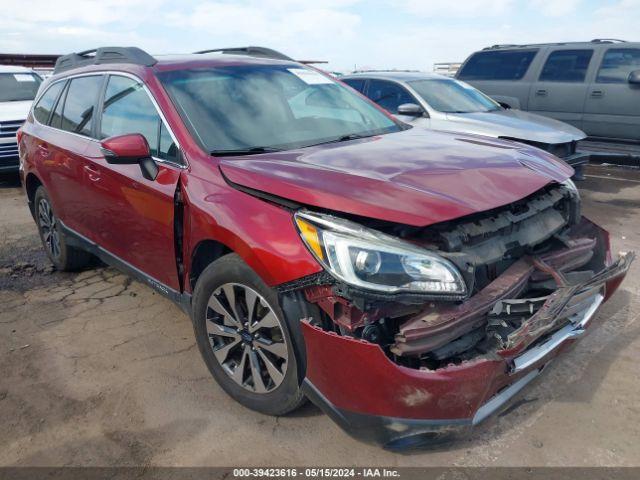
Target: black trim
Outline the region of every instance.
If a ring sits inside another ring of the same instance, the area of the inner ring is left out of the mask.
[[[193,52],[196,54],[219,53],[226,54],[251,56],[261,58],[266,58],[290,61],[295,62],[295,60],[288,56],[278,51],[266,47],[254,46],[249,46],[245,47],[234,47],[214,49],[210,49]]]
[[[400,418],[357,413],[337,408],[305,377],[302,385],[302,389],[307,398],[335,422],[347,433],[354,438],[364,442],[380,445],[389,450],[403,451],[450,442],[468,433],[472,427],[472,419],[433,420]]]
[[[107,264],[127,274],[148,285],[178,305],[183,311],[189,315],[191,314],[191,294],[180,292],[158,281],[124,260],[114,255],[99,245],[70,228],[65,225],[62,221],[58,220],[63,231],[68,245],[82,249],[94,255]]]
[[[304,205],[294,201],[259,190],[244,186],[231,181],[225,174],[223,170],[219,167],[220,174],[228,185],[233,188],[247,194],[260,199],[292,210],[296,210],[303,207]]]
[[[139,48],[135,47],[103,47],[95,49],[88,50],[77,53],[73,53],[59,57],[55,63],[54,74],[90,65],[98,65],[118,63],[124,63],[140,65],[150,67],[156,64],[157,60],[146,52]]]

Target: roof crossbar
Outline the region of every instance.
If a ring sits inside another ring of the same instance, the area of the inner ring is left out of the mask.
[[[291,61],[295,61],[290,57],[280,52],[269,48],[256,46],[249,46],[245,47],[235,47],[215,49],[210,49],[194,52],[196,54],[218,53],[250,56],[262,58],[267,58]]]
[[[156,64],[157,60],[146,52],[137,47],[102,47],[99,48],[66,55],[59,57],[56,62],[54,70],[54,74],[73,69],[85,66],[118,63],[124,63],[135,64],[145,66],[152,66]]]

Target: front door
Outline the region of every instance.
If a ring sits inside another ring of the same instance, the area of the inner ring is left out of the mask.
[[[632,71],[640,70],[640,48],[620,48],[609,48],[605,53],[597,75],[594,82],[589,85],[585,106],[584,123],[584,130],[588,135],[593,136],[623,139],[640,140],[640,86],[628,83],[629,76]]]
[[[182,170],[176,143],[147,91],[140,81],[125,76],[109,75],[103,99],[99,104],[100,113],[97,128],[98,139],[103,139],[112,136],[135,133],[142,134],[147,139],[153,157],[157,159],[159,171],[156,180],[148,180],[144,178],[138,165],[113,165],[107,163],[98,143],[92,144],[85,155],[92,164],[95,175],[92,185],[91,205],[96,221],[97,243],[110,253],[158,282],[175,290],[179,290],[179,284],[175,257],[174,234],[174,197]]]
[[[551,51],[546,60],[537,82],[532,83],[529,96],[528,110],[569,123],[578,128],[582,128],[584,106],[587,89],[587,75],[593,53],[592,49],[560,49]]]

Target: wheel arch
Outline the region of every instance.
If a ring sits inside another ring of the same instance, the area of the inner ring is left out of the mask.
[[[189,284],[193,293],[198,279],[207,266],[223,256],[234,251],[223,243],[213,239],[204,239],[199,241],[193,249],[189,259],[188,274]]]
[[[36,191],[43,183],[35,173],[29,172],[26,177],[24,186],[28,201],[29,208],[33,216],[34,214],[34,200]]]

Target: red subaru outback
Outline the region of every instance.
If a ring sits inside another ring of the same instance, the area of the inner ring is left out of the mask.
[[[60,270],[80,269],[94,256],[133,275],[179,304],[192,318],[199,349],[214,378],[229,395],[251,409],[277,416],[292,411],[308,397],[353,435],[394,448],[410,447],[470,428],[498,409],[543,370],[548,361],[584,333],[599,305],[617,289],[634,255],[611,258],[608,233],[581,216],[579,194],[570,180],[572,169],[546,152],[520,144],[475,136],[416,130],[398,121],[346,86],[321,73],[268,50],[252,48],[157,59],[136,48],[103,48],[60,58],[54,76],[46,81],[19,136],[21,173],[31,209],[50,260]]]

